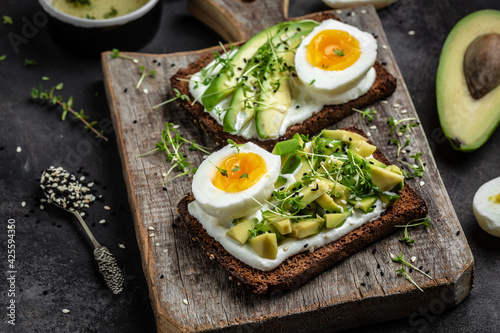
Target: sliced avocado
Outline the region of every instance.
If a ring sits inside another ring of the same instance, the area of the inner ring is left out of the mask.
[[[349,147],[349,149],[356,153],[360,156],[364,158],[368,157],[374,153],[376,149],[376,146],[372,145],[367,142],[363,140],[358,140],[360,141],[354,141],[350,142]]]
[[[344,162],[338,159],[334,158],[330,158],[325,161],[320,163],[320,165],[317,170],[320,173],[328,172],[329,173],[343,165]]]
[[[291,231],[292,233],[292,224],[290,219],[286,219],[284,220],[272,222],[273,227],[282,235],[285,235],[290,233]]]
[[[298,150],[301,149],[301,145],[303,142],[301,143],[298,138],[294,137],[291,139],[287,140],[276,143],[272,151],[273,154],[282,156],[288,156],[292,153],[294,153]]]
[[[441,125],[445,134],[455,149],[468,152],[475,150],[484,144],[497,127],[500,121],[500,10],[481,10],[468,15],[458,22],[449,34],[443,47],[437,72],[436,81],[437,106]]]
[[[252,238],[248,240],[250,246],[260,257],[270,259],[276,259],[278,251],[277,235],[274,233],[265,233],[258,236]]]
[[[277,189],[284,186],[286,184],[287,180],[287,179],[281,176],[278,176],[278,178],[274,185],[275,189]]]
[[[402,181],[404,180],[404,176],[383,168],[369,164],[372,181],[378,188],[382,192],[391,190]]]
[[[387,168],[385,167],[388,166],[378,160],[374,158],[367,158],[366,161],[370,164],[378,166],[383,168]]]
[[[275,57],[270,56],[269,60],[267,70],[262,78],[261,87],[258,104],[255,111],[256,128],[258,136],[262,139],[275,138],[279,137],[279,130],[283,120],[289,109],[291,102],[291,96],[288,77],[288,71],[282,71],[278,69],[275,61]],[[295,50],[302,40],[311,31],[303,31],[292,36],[276,47],[275,53],[280,55],[283,59],[283,63],[291,65],[294,63]]]
[[[294,223],[292,223],[292,231],[289,236],[296,239],[302,239],[309,236],[319,233],[321,231],[324,224],[324,219],[320,217],[315,217],[317,218],[313,218]]]
[[[287,26],[291,25],[293,23],[285,22],[271,27],[257,34],[248,40],[245,44],[241,46],[228,63],[231,68],[224,68],[212,82],[203,95],[201,99],[203,106],[210,112],[220,100],[234,92],[237,86],[237,79],[241,77],[249,61],[260,47],[268,41],[269,36],[273,36],[278,33],[285,30]]]
[[[345,206],[345,202],[349,199],[351,192],[351,190],[347,187],[335,181],[333,181],[329,179],[319,178],[324,181],[328,184],[329,188],[330,193],[331,191],[331,196],[336,203],[340,206]]]
[[[400,168],[395,165],[390,165],[385,167],[386,170],[389,170],[400,175],[403,175],[403,177],[405,176]],[[396,190],[400,190],[404,188],[404,178],[403,179],[396,187]]]
[[[362,200],[354,200],[356,199],[349,200],[349,203],[355,207],[356,208],[366,213],[373,211],[374,208],[372,207],[378,199],[378,195],[369,195],[361,198],[360,199]]]
[[[341,140],[344,142],[348,143],[352,141],[367,141],[368,139],[361,135],[349,131],[343,130],[324,130],[321,135],[325,138],[327,139],[334,140]]]
[[[325,193],[316,199],[315,202],[324,209],[327,213],[338,212],[342,212],[343,210],[330,196]]]
[[[335,153],[339,153],[342,152],[342,149],[345,144],[342,140],[330,140],[330,142],[325,146],[327,147],[320,152],[320,153],[324,155],[331,155]]]
[[[399,199],[399,195],[395,193],[389,192],[378,192],[377,194],[379,199],[384,203],[389,206],[393,206],[398,200]]]
[[[324,215],[325,223],[325,227],[330,229],[333,228],[337,228],[343,225],[345,221],[351,214],[351,212],[347,212],[345,213],[338,213],[326,214]]]
[[[311,183],[311,184],[300,189],[299,194],[302,198],[301,202],[305,204],[309,204],[314,201],[322,195],[328,191],[329,187],[327,183],[325,181],[319,180],[319,181]]]
[[[228,109],[224,116],[223,125],[224,131],[234,134],[239,133],[243,126],[254,117],[255,109],[257,87],[251,83],[251,78],[258,76],[259,66],[256,64],[263,59],[257,59],[266,53],[269,54],[270,47],[279,49],[284,39],[288,39],[291,43],[295,40],[291,37],[295,34],[307,35],[318,23],[311,20],[302,20],[286,26],[273,35],[268,35],[268,41],[263,44],[255,53],[255,57],[246,63],[246,67],[242,74],[237,86],[235,90]]]
[[[250,237],[250,233],[249,230],[253,228],[257,222],[254,218],[249,220],[245,220],[241,222],[234,226],[226,232],[226,236],[230,237],[242,244],[245,244],[249,237]]]
[[[286,160],[282,166],[281,173],[283,174],[287,174],[294,173],[297,168],[301,165],[302,161],[302,157],[298,154],[290,154],[286,159]],[[284,158],[282,158],[283,162]]]
[[[295,172],[294,176],[297,181],[301,181],[304,176],[312,173],[312,170],[316,169],[316,165],[318,161],[318,158],[313,161],[312,161],[305,156],[301,158],[301,162],[298,168]]]

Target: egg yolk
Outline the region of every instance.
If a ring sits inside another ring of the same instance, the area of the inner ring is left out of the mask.
[[[248,152],[250,153],[239,153],[228,157],[221,163],[217,172],[212,180],[213,185],[222,191],[232,193],[239,192],[248,189],[260,180],[267,170],[266,164],[263,158],[259,154]]]
[[[343,70],[351,66],[359,59],[361,52],[359,41],[347,32],[339,30],[324,30],[316,34],[308,45],[306,54],[307,60],[311,65],[324,70],[333,71],[338,71]]]
[[[492,196],[489,197],[489,200],[494,202],[495,203],[500,204],[500,192],[499,194]]]

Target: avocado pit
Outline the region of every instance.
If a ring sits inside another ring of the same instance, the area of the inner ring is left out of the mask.
[[[481,98],[500,85],[500,34],[496,33],[489,33],[477,37],[467,48],[464,59],[464,72],[468,88],[471,95],[476,100]]]

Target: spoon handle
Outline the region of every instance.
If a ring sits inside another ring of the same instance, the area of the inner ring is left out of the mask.
[[[76,217],[80,223],[85,232],[91,241],[94,247],[96,248],[100,248],[102,247],[97,241],[93,235],[85,222],[81,216],[78,211],[71,211]]]

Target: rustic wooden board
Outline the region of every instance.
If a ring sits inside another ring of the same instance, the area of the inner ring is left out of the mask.
[[[409,148],[412,152],[423,151],[427,170],[423,178],[425,185],[420,187],[421,178],[408,181],[427,202],[432,220],[432,230],[417,229],[409,231],[416,242],[412,247],[397,242],[403,232],[398,232],[375,243],[299,288],[283,294],[262,297],[246,292],[228,280],[226,273],[207,257],[190,239],[186,231],[180,227],[176,209],[177,202],[190,190],[191,178],[186,177],[175,180],[162,189],[162,174],[170,168],[160,153],[138,158],[153,148],[166,121],[180,125],[181,134],[202,144],[214,147],[213,142],[173,103],[154,111],[151,107],[170,97],[169,78],[178,70],[212,49],[199,51],[170,54],[148,54],[126,53],[136,58],[148,69],[156,69],[157,77],[145,79],[139,90],[134,87],[140,75],[138,65],[127,59],[112,58],[110,52],[103,53],[102,60],[105,86],[116,134],[139,246],[159,332],[187,332],[216,330],[246,332],[296,331],[332,331],[365,324],[408,316],[430,306],[451,307],[461,302],[471,290],[473,278],[473,258],[421,127],[415,128]],[[395,119],[418,117],[374,7],[360,7],[353,10],[337,11],[337,15],[346,22],[378,35],[379,50],[378,58],[398,80],[398,87],[392,98],[372,106],[378,111],[372,124],[367,125],[357,113],[334,127],[356,126],[372,134],[371,139],[380,146],[389,160],[396,161],[396,150],[394,146],[387,146],[388,135],[387,118],[392,115]],[[430,280],[414,272],[410,275],[426,292],[420,292],[410,282],[395,274],[396,265],[390,261],[390,253],[400,254],[401,251],[407,259],[416,255],[415,265],[429,271],[434,279]],[[202,161],[202,153],[190,152],[188,158],[196,166]]]

